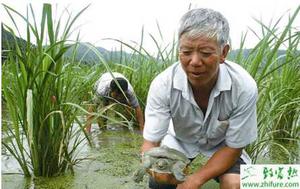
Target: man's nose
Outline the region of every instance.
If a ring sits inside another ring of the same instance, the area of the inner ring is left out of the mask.
[[[200,53],[196,52],[193,52],[192,55],[190,65],[195,66],[201,66],[202,64],[202,59]]]

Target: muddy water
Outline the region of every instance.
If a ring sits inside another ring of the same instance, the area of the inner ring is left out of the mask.
[[[138,131],[130,132],[127,128],[117,127],[110,127],[110,129],[100,131],[96,125],[93,125],[93,129],[91,135],[93,146],[93,148],[86,143],[81,145],[78,158],[82,159],[80,163],[75,166],[75,175],[68,173],[62,176],[51,178],[36,178],[28,179],[23,176],[20,168],[12,156],[2,147],[1,165],[2,171],[2,188],[5,189],[143,189],[147,188],[147,176],[142,183],[137,184],[132,181],[132,174],[139,166],[139,151],[142,141],[142,136]],[[282,163],[286,162],[286,157],[281,154],[283,153],[277,153],[276,158],[272,157],[261,157],[257,163]],[[191,172],[192,172],[207,160],[203,157],[198,157],[193,162],[191,166]],[[218,184],[215,181],[211,180],[201,189],[214,189],[218,188]],[[279,158],[284,157],[284,159]]]
[[[5,189],[142,189],[147,188],[147,177],[145,177],[143,182],[138,184],[132,181],[132,173],[139,167],[139,149],[142,142],[142,136],[138,131],[132,132],[122,128],[112,128],[109,130],[101,131],[93,126],[94,130],[92,130],[91,136],[93,140],[94,147],[92,147],[87,144],[82,144],[78,157],[83,159],[75,168],[75,174],[73,175],[67,173],[66,175],[52,178],[38,178],[28,179],[24,178],[18,165],[12,156],[2,148],[2,188]],[[211,189],[218,188],[215,181],[210,181],[206,186],[201,188]],[[196,160],[194,164],[198,164]]]

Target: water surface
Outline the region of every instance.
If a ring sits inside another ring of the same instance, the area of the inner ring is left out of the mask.
[[[96,189],[146,189],[148,179],[146,176],[143,182],[136,184],[132,179],[133,172],[138,168],[140,163],[139,158],[139,150],[142,143],[142,136],[138,131],[134,132],[130,132],[128,129],[118,128],[112,128],[109,130],[101,131],[94,126],[91,135],[94,147],[89,146],[87,143],[83,144],[78,155],[82,160],[75,168],[75,175],[68,173],[63,176],[60,176],[52,178],[26,178],[21,174],[22,172],[17,163],[14,159],[7,151],[2,148],[2,189],[53,189]],[[216,182],[211,180],[204,188],[211,189],[218,188]]]

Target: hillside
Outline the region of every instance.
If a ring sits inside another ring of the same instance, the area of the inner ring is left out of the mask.
[[[78,43],[77,45],[71,46],[69,50],[66,52],[65,57],[84,64],[96,64],[100,62],[100,61],[96,54],[90,47],[91,46],[86,43]],[[133,56],[138,56],[122,51],[108,51],[107,49],[100,47],[96,47],[97,51],[99,52],[106,62],[111,62],[116,63],[125,62],[123,61],[129,59]],[[9,32],[2,27],[4,26],[1,26],[2,34],[2,63],[5,59],[6,55],[6,50],[13,49],[14,49],[14,35]],[[231,50],[228,55],[228,59],[232,60],[236,60],[235,59],[238,54],[240,50]],[[25,40],[21,38],[15,37],[20,46],[24,48],[26,47],[26,40]],[[243,49],[242,56],[244,57],[248,57],[252,49]],[[278,51],[278,56],[280,56],[286,53],[283,49]],[[73,53],[76,48],[75,55]]]
[[[96,64],[100,61],[97,54],[95,53],[89,44],[85,43],[80,43],[78,44],[73,46],[66,52],[65,56],[70,58],[73,57],[73,53],[76,48],[76,53],[74,59],[76,62],[80,61],[85,64]],[[95,47],[105,61],[108,62],[118,63],[121,62],[120,59],[126,59],[133,55],[130,54],[125,52],[115,51],[108,51],[107,49],[100,47]]]
[[[4,28],[2,23],[1,26],[1,56],[2,62],[4,62],[7,55],[7,50],[14,50],[15,48],[15,44],[14,39],[18,40],[17,41],[17,42],[21,48],[22,49],[24,49],[26,46],[27,41],[23,39],[15,36],[6,30]]]
[[[96,64],[100,61],[96,54],[90,49],[90,45],[86,43],[80,43],[78,44],[70,47],[70,48],[66,53],[64,57],[72,59],[73,57],[76,62],[80,61],[84,64]],[[1,29],[2,34],[1,38],[2,46],[1,53],[2,61],[3,63],[5,59],[7,55],[6,56],[6,51],[9,50],[13,50],[15,49],[15,45],[14,38],[16,38],[17,42],[21,48],[25,48],[27,42],[23,39],[15,36],[4,28],[2,24]],[[131,54],[125,52],[115,51],[109,51],[104,48],[100,47],[96,47],[97,51],[101,54],[105,61],[109,62],[113,62],[117,63],[121,62],[120,59],[126,59],[132,56]],[[75,57],[73,53],[76,48],[75,55]]]

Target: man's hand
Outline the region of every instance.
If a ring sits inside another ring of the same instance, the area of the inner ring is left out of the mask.
[[[197,189],[200,187],[210,179],[211,179],[220,175],[232,166],[240,156],[242,151],[242,148],[238,149],[236,149],[225,146],[217,151],[213,155],[208,161],[205,165],[200,168],[194,173],[188,177],[186,181],[181,184],[177,186],[177,189]]]
[[[160,145],[160,141],[158,142],[152,142],[145,139],[144,138],[143,146],[142,144],[141,151],[142,153],[147,151],[154,147],[158,147]]]
[[[186,180],[182,183],[178,185],[176,189],[199,189],[199,188],[201,185],[200,181],[199,183],[199,178],[197,178],[197,176],[193,174],[189,176],[188,176]]]

